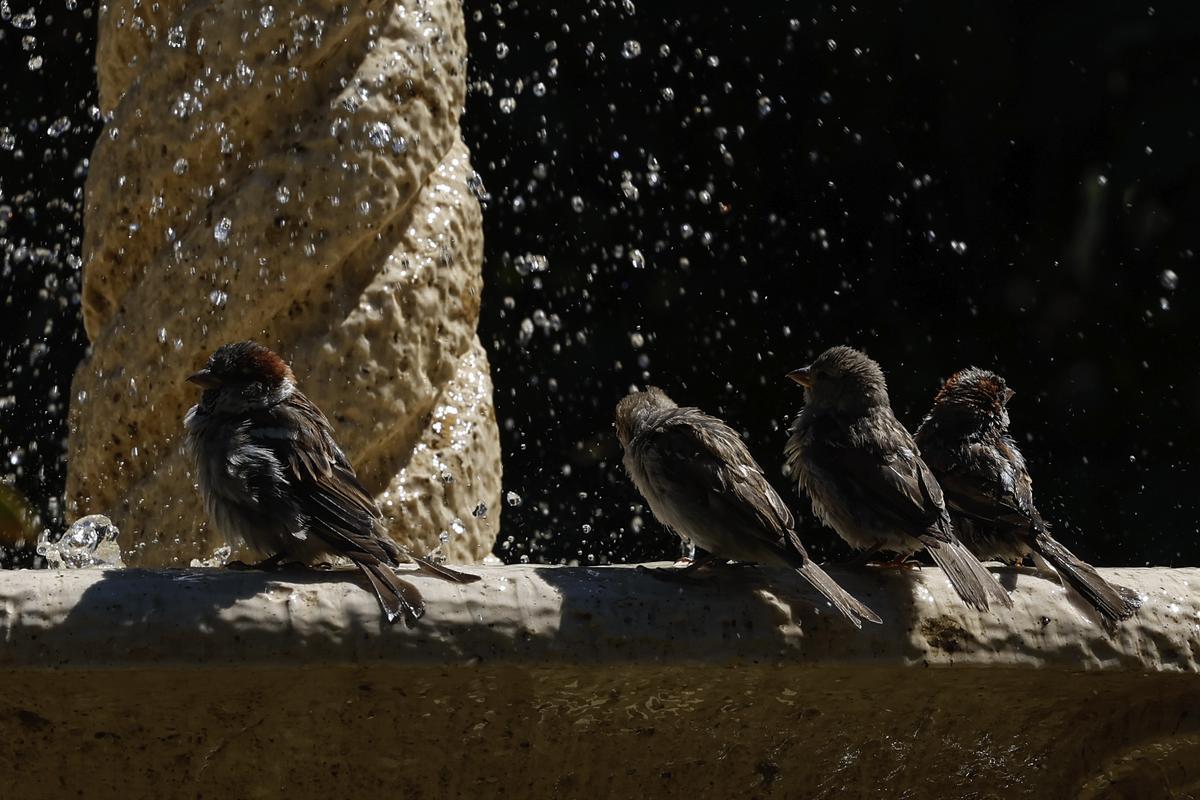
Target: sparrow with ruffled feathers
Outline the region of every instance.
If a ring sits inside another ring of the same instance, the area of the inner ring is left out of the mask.
[[[885,378],[877,362],[850,347],[833,347],[821,354],[810,366],[790,372],[787,376],[805,388],[806,403],[792,425],[785,451],[789,473],[811,500],[815,515],[853,548],[865,551],[892,551],[905,556],[923,548],[944,571],[959,596],[971,606],[983,610],[993,602],[1011,607],[1012,599],[955,535],[939,484],[923,460],[913,439],[891,410]]]
[[[957,372],[943,384],[915,436],[928,465],[939,479],[955,526],[964,544],[981,559],[995,558],[1015,563],[1031,556],[1044,570],[1053,570],[1108,621],[1126,620],[1141,604],[1133,591],[1109,583],[1054,538],[1033,501],[1032,481],[1022,454],[1009,433],[1008,403],[1014,394],[1000,375],[973,367]]]
[[[661,390],[652,386],[645,391],[632,393],[621,400],[616,409],[617,436],[624,450],[624,466],[658,520],[704,551],[688,570],[699,568],[719,559],[791,567],[858,628],[863,619],[879,624],[880,617],[845,591],[810,558],[796,535],[793,516],[769,482],[737,433],[720,420],[691,407],[679,407]]]
[[[399,578],[391,568],[409,559],[424,573],[463,584],[480,578],[446,568],[408,552],[386,534],[378,506],[357,478],[352,465],[334,439],[332,428],[324,414],[299,391],[293,371],[275,352],[254,342],[244,341],[218,347],[205,366],[187,379],[204,390],[200,402],[186,413],[184,424],[209,522],[221,533],[270,557],[264,563],[277,564],[286,560],[310,564],[336,555],[348,558],[366,575],[389,622],[403,617],[411,624],[424,613],[424,601],[415,586]]]

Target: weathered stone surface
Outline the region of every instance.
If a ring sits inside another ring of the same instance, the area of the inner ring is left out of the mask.
[[[472,517],[476,505],[497,506],[500,488],[499,446],[485,356],[475,334],[481,286],[482,239],[480,208],[468,185],[475,177],[457,127],[465,90],[465,47],[460,6],[454,1],[344,3],[310,0],[248,6],[234,2],[150,4],[120,0],[101,12],[98,56],[101,106],[111,116],[93,154],[87,185],[84,315],[93,350],[74,377],[67,500],[71,516],[103,511],[121,527],[130,564],[176,565],[210,553],[223,542],[206,528],[182,446],[181,416],[197,395],[183,380],[217,345],[254,337],[290,360],[305,392],[324,409],[365,484],[390,505],[391,533],[406,544],[432,546],[445,531],[451,556],[474,561],[491,550],[498,517]]]
[[[415,629],[382,626],[376,602],[354,574],[102,571],[4,573],[0,578],[5,647],[1,649],[0,766],[18,797],[214,796],[324,798],[392,794],[409,798],[776,797],[1188,797],[1200,790],[1200,569],[1114,569],[1101,572],[1146,596],[1136,617],[1108,633],[1067,600],[1060,586],[1022,572],[1005,571],[1015,608],[981,616],[960,604],[940,571],[831,570],[839,581],[879,612],[885,624],[856,631],[800,590],[789,573],[743,568],[700,583],[672,584],[630,568],[479,568],[485,580],[467,587],[416,577],[430,610]]]

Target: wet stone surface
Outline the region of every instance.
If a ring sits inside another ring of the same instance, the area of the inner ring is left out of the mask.
[[[466,587],[415,577],[430,610],[415,628],[382,625],[374,600],[353,572],[264,574],[210,570],[93,570],[13,572],[0,585],[7,645],[0,652],[0,676],[8,690],[0,705],[1,762],[20,797],[54,797],[83,790],[97,798],[168,792],[220,796],[355,796],[385,787],[406,797],[746,796],[751,797],[1177,797],[1200,788],[1200,602],[1197,569],[1112,569],[1103,574],[1142,593],[1144,608],[1120,627],[1107,632],[1067,599],[1059,585],[1024,572],[1003,571],[1015,608],[983,616],[962,607],[938,569],[904,572],[833,568],[831,574],[885,619],[857,632],[801,591],[788,573],[745,568],[683,586],[634,568],[481,567],[484,580]],[[49,776],[17,768],[34,761],[59,765]],[[282,742],[292,757],[276,758]]]

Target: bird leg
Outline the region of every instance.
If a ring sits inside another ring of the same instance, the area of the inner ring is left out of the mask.
[[[913,554],[902,554],[890,561],[880,563],[875,566],[880,569],[913,569],[920,570],[922,567],[919,561],[915,560]]]
[[[692,580],[696,572],[712,564],[717,558],[709,553],[698,553],[695,559],[683,567],[669,567],[649,568],[639,564],[637,569],[645,572],[656,579],[672,581],[685,580]]]
[[[296,561],[287,561],[285,554],[276,554],[255,563],[248,564],[240,560],[229,562],[225,565],[226,569],[237,571],[273,571],[305,569],[309,569],[309,565]]]

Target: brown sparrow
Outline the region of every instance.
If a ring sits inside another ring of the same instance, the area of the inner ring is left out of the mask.
[[[1107,583],[1092,566],[1080,560],[1050,535],[1049,528],[1033,503],[1032,481],[1022,455],[1008,431],[1009,423],[1007,403],[1014,394],[998,374],[970,367],[951,376],[936,395],[933,406],[914,436],[926,461],[940,481],[954,525],[964,543],[978,558],[1018,562],[1031,555],[1044,571],[1054,571],[1104,617],[1112,622],[1127,619],[1141,605],[1134,591]]]
[[[327,417],[298,390],[292,370],[272,350],[247,340],[217,348],[204,367],[186,379],[204,389],[200,402],[186,413],[184,424],[208,518],[218,531],[270,557],[262,565],[277,565],[286,560],[309,564],[337,555],[347,557],[366,575],[390,623],[405,615],[409,625],[424,613],[424,601],[415,586],[399,578],[391,569],[403,560],[414,560],[422,572],[462,584],[480,578],[443,567],[406,551],[385,533],[379,508],[357,478],[354,469],[334,439]]]

